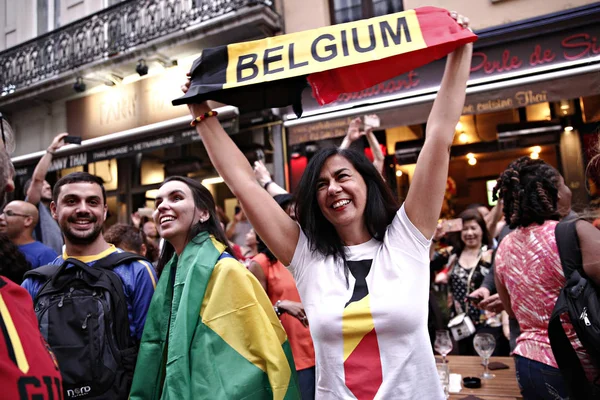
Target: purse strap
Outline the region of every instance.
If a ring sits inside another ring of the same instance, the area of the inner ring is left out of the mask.
[[[478,256],[477,262],[473,268],[472,267],[468,276],[466,291],[467,293],[467,297],[470,292],[470,284],[475,271],[479,265],[480,262],[483,254],[483,249],[480,249]],[[468,299],[465,298],[465,308],[464,312],[467,313],[468,311]],[[457,257],[455,262],[458,266],[459,263],[459,257]],[[457,302],[460,308],[463,308],[460,306],[460,302]],[[457,312],[459,311],[458,309]]]

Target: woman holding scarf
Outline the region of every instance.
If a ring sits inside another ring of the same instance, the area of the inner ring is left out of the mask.
[[[214,199],[208,190],[196,181],[185,177],[170,177],[160,187],[155,201],[154,220],[165,243],[158,264],[160,279],[149,309],[138,357],[130,399],[238,399],[242,398],[271,399],[299,399],[296,374],[290,347],[285,333],[266,294],[254,276],[234,258],[216,214]]]

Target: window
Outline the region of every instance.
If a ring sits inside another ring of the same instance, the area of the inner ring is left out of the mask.
[[[60,0],[37,0],[37,36],[42,35],[59,27],[60,27]]]
[[[330,5],[332,24],[336,24],[349,22],[367,18],[399,12],[404,10],[403,4],[403,0],[330,0]]]

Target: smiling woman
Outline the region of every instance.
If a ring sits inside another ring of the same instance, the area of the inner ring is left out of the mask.
[[[157,267],[161,275],[148,314],[140,348],[130,399],[201,398],[242,398],[250,391],[258,398],[297,399],[297,380],[290,349],[285,333],[262,286],[247,269],[231,256],[232,252],[216,214],[214,199],[208,190],[198,182],[186,177],[170,177],[158,188],[153,216],[160,235],[166,240]]]
[[[473,46],[467,45],[449,55],[441,86],[427,123],[426,141],[420,155],[406,203],[400,208],[380,174],[367,158],[350,150],[326,149],[313,156],[303,176],[297,193],[296,224],[256,181],[249,163],[215,118],[205,118],[196,126],[213,164],[241,204],[254,229],[281,263],[289,265],[308,318],[317,357],[317,399],[353,398],[362,399],[385,398],[443,399],[444,395],[438,377],[427,331],[429,240],[435,229],[445,190],[449,160],[449,150],[463,105]],[[188,104],[193,118],[209,114],[208,104]],[[462,16],[451,14],[466,28],[467,22]],[[189,80],[181,89],[186,93],[190,87]]]

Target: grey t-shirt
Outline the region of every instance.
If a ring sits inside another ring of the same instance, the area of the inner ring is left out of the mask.
[[[62,233],[58,224],[52,217],[49,209],[45,205],[40,202],[38,205],[39,217],[38,225],[34,231],[34,238],[54,250],[58,255],[62,254],[63,238]],[[36,237],[38,232],[41,232],[41,238]]]

